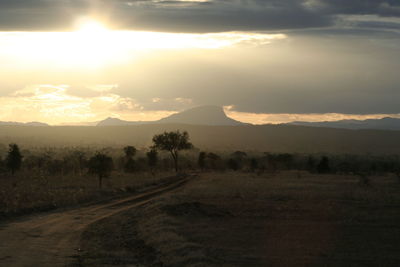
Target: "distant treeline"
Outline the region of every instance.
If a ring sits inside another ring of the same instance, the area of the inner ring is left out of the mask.
[[[274,172],[284,170],[301,170],[318,173],[355,174],[364,173],[368,174],[379,173],[400,173],[400,157],[396,155],[390,156],[357,155],[309,154],[271,153],[267,152],[261,153],[238,151],[219,153],[208,151],[200,151],[194,149],[183,151],[179,155],[179,164],[178,171],[184,172],[193,171],[238,171],[262,173],[267,172]],[[100,149],[95,149],[88,147],[40,148],[27,150],[11,143],[8,151],[4,153],[0,159],[0,171],[4,176],[19,170],[42,173],[48,175],[83,175],[88,173],[94,161],[93,158],[99,155],[105,155],[111,159],[110,171],[131,172],[152,172],[173,170],[176,166],[174,159],[168,151],[157,150],[152,148],[137,150],[134,146],[116,147],[111,147]],[[20,161],[18,164],[18,154],[20,154]]]
[[[178,130],[190,132],[191,142],[198,148],[212,152],[231,151],[235,150],[280,153],[297,153],[362,154],[385,155],[400,154],[400,131],[362,130],[353,130],[326,128],[280,125],[209,126],[177,124],[155,124],[151,125],[94,127],[74,127],[70,126],[48,127],[13,126],[0,126],[0,144],[6,144],[0,147],[0,152],[8,149],[6,145],[10,143],[16,143],[23,148],[30,148],[48,146],[63,147],[68,146],[90,146],[94,147],[111,146],[124,146],[128,144],[140,148],[152,146],[152,137],[156,134],[166,131],[173,131]]]

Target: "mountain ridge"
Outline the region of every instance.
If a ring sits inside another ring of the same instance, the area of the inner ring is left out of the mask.
[[[23,123],[23,122],[5,121],[0,121],[0,126],[30,126],[41,127],[45,127],[50,126],[50,125],[46,123],[38,122],[35,121]]]
[[[393,130],[400,131],[400,119],[391,117],[383,117],[385,118],[377,119],[355,120],[345,120],[331,121],[315,122],[297,121],[284,124],[287,125],[304,126],[313,127],[321,127],[332,128],[345,129],[360,130],[365,129],[388,130]]]

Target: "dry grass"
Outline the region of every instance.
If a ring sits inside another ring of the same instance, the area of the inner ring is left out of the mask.
[[[258,175],[239,173],[211,173],[203,175],[187,185],[184,189],[120,216],[118,223],[109,228],[108,242],[113,239],[113,231],[123,231],[128,234],[135,233],[135,240],[140,240],[154,258],[151,262],[141,262],[145,267],[156,263],[166,266],[337,266],[399,266],[400,258],[398,251],[400,244],[400,185],[395,176],[370,177],[370,186],[360,185],[358,176],[321,175],[293,172],[283,172],[275,174]],[[101,227],[110,226],[110,220],[105,220],[94,228]],[[123,219],[130,218],[130,223],[126,224]],[[90,245],[86,245],[86,249],[90,255]],[[111,257],[118,258],[118,252]],[[101,251],[102,247],[97,247],[97,251]]]
[[[62,207],[72,206],[93,201],[97,201],[133,192],[145,187],[159,182],[166,177],[174,175],[172,172],[166,173],[159,173],[154,176],[149,173],[144,173],[128,174],[114,172],[110,178],[105,179],[103,189],[99,190],[97,177],[85,175],[52,176],[32,173],[19,173],[13,177],[9,176],[4,177],[0,177],[0,216],[6,216],[22,214],[37,211],[47,210]]]

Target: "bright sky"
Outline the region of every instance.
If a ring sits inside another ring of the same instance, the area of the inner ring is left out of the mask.
[[[129,120],[154,120],[191,107],[210,104],[224,106],[228,115],[239,120],[258,124],[297,121],[314,121],[392,117],[399,117],[400,85],[400,6],[397,2],[377,0],[376,4],[364,5],[360,2],[344,5],[323,0],[309,0],[255,1],[245,5],[240,1],[227,2],[215,0],[189,1],[90,1],[78,0],[72,4],[58,4],[54,1],[44,0],[35,4],[26,0],[15,2],[0,2],[0,121],[39,121],[56,124],[91,122],[113,117]]]

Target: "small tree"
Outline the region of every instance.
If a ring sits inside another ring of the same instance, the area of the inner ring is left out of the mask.
[[[314,172],[315,168],[315,161],[314,157],[310,155],[307,160],[307,168],[309,172]]]
[[[14,175],[16,171],[20,169],[21,168],[22,160],[23,157],[21,153],[17,144],[10,144],[9,146],[9,150],[6,159],[6,165],[7,169],[11,171],[12,175]]]
[[[90,158],[89,163],[89,171],[90,173],[98,176],[99,184],[99,188],[102,188],[102,182],[103,178],[109,177],[113,168],[113,162],[112,158],[105,154],[101,153],[97,153],[96,155]]]
[[[250,163],[250,167],[252,172],[254,172],[257,168],[258,170],[258,160],[255,158],[251,158]]]
[[[125,148],[124,146],[125,158],[126,158],[124,166],[125,171],[129,172],[133,172],[135,169],[135,162],[133,158],[135,155],[137,151],[135,147],[131,146],[126,146]]]
[[[152,148],[151,149],[151,150],[146,153],[147,158],[149,167],[150,167],[152,174],[154,174],[154,170],[157,164],[158,160],[158,153],[156,149]]]
[[[154,148],[170,152],[173,159],[176,173],[178,171],[178,152],[181,150],[185,150],[190,149],[194,146],[189,142],[189,135],[185,130],[182,134],[179,130],[174,132],[164,132],[163,134],[155,135],[153,138]]]
[[[206,152],[200,152],[198,158],[198,164],[199,168],[203,171],[205,167],[206,162],[206,158],[207,154]]]
[[[126,146],[125,148],[124,146],[124,151],[127,158],[133,158],[136,154],[137,151],[135,147],[133,146]]]
[[[214,153],[211,152],[207,154],[206,157],[208,160],[210,166],[209,167],[214,170],[218,169],[217,168],[217,164],[221,159],[222,158],[218,155]]]
[[[230,158],[227,163],[229,169],[233,169],[231,170],[236,171],[239,169],[239,165],[236,159]]]
[[[318,173],[328,173],[330,170],[329,158],[325,156],[323,156],[321,160],[317,166],[317,169]]]

